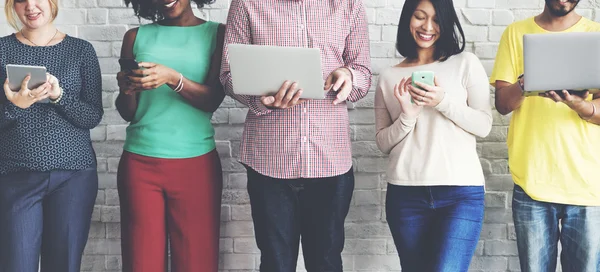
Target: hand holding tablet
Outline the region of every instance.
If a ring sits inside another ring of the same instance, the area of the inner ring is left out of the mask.
[[[4,84],[4,89],[7,99],[20,108],[27,108],[36,103],[49,103],[49,97],[52,86],[47,82],[48,78],[45,67],[39,66],[13,65],[6,65],[7,78]]]

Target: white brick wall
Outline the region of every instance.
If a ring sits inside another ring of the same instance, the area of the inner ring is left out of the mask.
[[[115,176],[125,134],[126,125],[113,107],[117,89],[115,76],[122,37],[126,30],[140,23],[129,8],[125,8],[122,0],[59,0],[61,8],[57,22],[61,30],[71,35],[90,40],[98,52],[103,75],[105,115],[100,126],[94,129],[92,135],[99,160],[100,189],[96,203],[88,246],[84,255],[83,271],[120,271],[121,263],[119,241],[119,210]],[[346,226],[347,236],[344,258],[345,271],[400,271],[399,261],[385,221],[384,207],[385,191],[385,158],[377,149],[374,142],[373,92],[366,98],[352,106],[350,110],[356,180],[356,189]],[[254,240],[248,197],[245,189],[246,177],[240,164],[236,163],[243,123],[247,110],[231,99],[227,97],[212,120],[216,128],[217,147],[223,161],[225,189],[223,195],[221,238],[222,272],[258,271],[259,257]],[[478,143],[481,162],[487,177],[487,186],[485,223],[477,251],[471,266],[471,271],[519,271],[510,206],[512,182],[507,169],[506,137],[508,118],[495,112],[492,133]],[[506,25],[541,12],[544,0],[454,0],[468,40],[467,50],[475,52],[481,59],[489,74],[497,49],[497,43]],[[372,64],[375,73],[374,84],[381,69],[398,62],[394,48],[397,24],[404,0],[364,0],[367,6],[371,44]],[[207,19],[225,22],[229,0],[218,0],[214,5],[195,13]],[[580,13],[595,20],[600,19],[600,0],[582,0],[578,9]],[[5,15],[0,12],[0,35],[7,35],[13,31],[6,23]],[[300,259],[299,272],[304,267]]]

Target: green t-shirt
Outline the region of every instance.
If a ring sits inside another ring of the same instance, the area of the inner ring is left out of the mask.
[[[150,157],[163,158],[187,158],[196,157],[207,153],[215,149],[214,132],[211,122],[212,113],[206,112],[194,107],[181,96],[165,84],[155,89],[141,92],[136,113],[134,118],[128,127],[124,149],[129,152]],[[186,78],[199,83],[204,83],[210,67],[211,58],[216,46],[216,36],[219,23],[214,22],[207,22],[200,25],[187,27],[173,26],[163,26],[155,23],[141,26],[138,31],[133,48],[133,53],[137,61],[157,63],[171,68],[183,74]]]

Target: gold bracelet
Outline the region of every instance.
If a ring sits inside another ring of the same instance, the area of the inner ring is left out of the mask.
[[[592,102],[590,102],[592,106],[593,110],[591,115],[589,117],[585,118],[581,117],[583,120],[588,121],[595,116],[596,112],[596,107],[594,103]]]
[[[59,97],[55,100],[50,99],[50,103],[57,104],[59,101],[60,103],[60,101],[63,96],[64,91],[62,90],[64,89],[60,88],[60,92]]]

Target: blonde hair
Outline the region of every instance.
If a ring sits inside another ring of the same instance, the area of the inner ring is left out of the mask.
[[[15,0],[6,0],[5,7],[4,6],[5,12],[5,14],[8,22],[16,31],[20,30],[19,24],[17,18],[16,12],[14,10]],[[59,7],[58,6],[58,0],[48,0],[50,4],[52,18],[51,23],[57,16]]]

